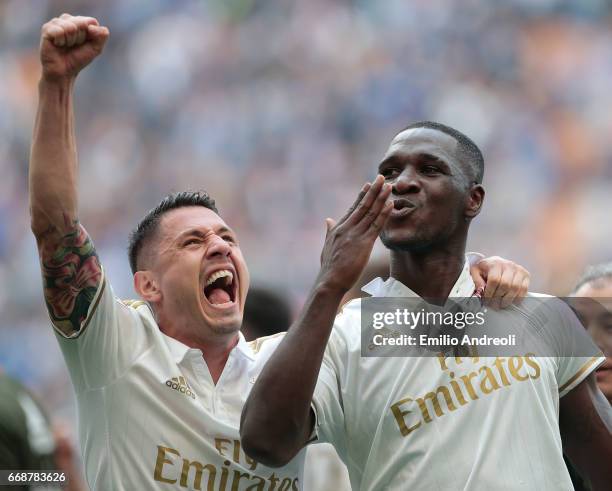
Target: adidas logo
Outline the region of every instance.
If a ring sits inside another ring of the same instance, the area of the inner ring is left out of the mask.
[[[174,377],[170,379],[165,382],[166,386],[167,386],[193,399],[196,399],[196,395],[191,389],[182,375],[178,377]]]

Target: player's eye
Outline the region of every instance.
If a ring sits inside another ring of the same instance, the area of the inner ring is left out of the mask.
[[[223,238],[222,239],[231,244],[234,244],[235,242],[235,240],[233,236],[229,235],[225,235],[221,237]]]
[[[187,239],[183,244],[183,246],[187,246],[200,243],[200,239],[196,238],[189,238],[191,239]]]
[[[400,172],[398,168],[389,167],[381,170],[380,173],[385,179],[386,180],[390,180],[396,178],[400,173]]]
[[[422,172],[423,173],[427,175],[431,175],[440,173],[440,168],[434,165],[428,164],[423,166],[421,170]]]

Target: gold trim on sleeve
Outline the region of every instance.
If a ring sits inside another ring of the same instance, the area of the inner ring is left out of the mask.
[[[600,358],[595,356],[588,361],[564,384],[559,388],[559,393],[563,392],[566,388],[570,386],[579,378]]]
[[[125,299],[120,301],[126,306],[130,307],[134,309],[138,309],[141,306],[147,304],[144,301],[135,299]]]
[[[96,294],[97,295],[93,301],[85,321],[79,329],[74,331],[69,334],[66,333],[51,320],[51,324],[54,330],[58,333],[65,339],[77,339],[85,331],[97,309],[105,289],[106,285],[106,278],[103,272],[101,283]]]
[[[89,324],[97,309],[104,292],[106,285],[106,277],[104,276],[102,285],[100,289],[99,294],[95,300],[93,304],[85,322],[75,337],[79,337],[85,330]]]
[[[261,337],[247,343],[252,350],[254,354],[258,353],[263,345],[264,342],[268,340],[273,339],[286,334],[286,331],[283,331],[272,335]]]

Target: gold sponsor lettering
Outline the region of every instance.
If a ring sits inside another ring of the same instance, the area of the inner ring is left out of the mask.
[[[171,448],[158,445],[157,448],[158,449],[156,463],[154,471],[154,480],[161,482],[173,484],[178,480],[176,479],[170,479],[163,477],[163,466],[166,462],[172,464],[172,460],[166,458],[165,455],[167,453],[171,453],[180,456],[179,452],[176,450]]]
[[[238,489],[239,484],[240,480],[244,477],[247,479],[251,478],[249,473],[242,473],[238,470],[234,470],[233,473],[233,478],[231,490],[233,491],[237,491]]]
[[[462,406],[479,399],[479,392],[483,395],[488,395],[501,388],[511,386],[513,380],[520,382],[530,379],[538,379],[541,375],[541,367],[535,359],[535,354],[528,353],[523,356],[505,358],[497,356],[491,366],[482,366],[477,370],[461,376],[456,379],[453,371],[448,372],[449,378],[448,383],[438,387],[424,396],[415,398],[405,397],[390,406],[391,412],[403,437],[407,436],[422,425],[422,423],[429,424],[436,418],[441,417],[457,409],[455,401],[451,395],[451,389],[458,403]],[[413,412],[401,406],[411,402],[416,402],[420,409],[420,420],[411,426],[406,423],[406,416]],[[439,353],[438,361],[443,372],[447,370],[447,358]],[[518,372],[524,364],[531,368],[532,372],[528,370],[526,376]],[[481,374],[480,384],[473,385],[471,380]],[[461,357],[455,357],[455,363],[458,365],[462,363]],[[474,364],[481,360],[476,356],[471,358]],[[471,400],[466,400],[463,389],[467,391]],[[444,399],[446,408],[441,404],[441,395]],[[507,369],[512,378],[508,377],[506,370]],[[501,385],[497,378],[495,372],[497,372]],[[459,380],[463,383],[463,388],[459,381]]]
[[[460,356],[448,357],[450,358],[454,358],[455,365],[461,365],[464,358],[470,358],[473,364],[479,363],[479,358],[480,360],[476,346],[468,346],[467,351],[470,356]],[[440,352],[441,353],[437,353],[437,359],[440,365],[440,369],[443,371],[447,371],[449,369],[447,363],[447,358],[444,353]]]
[[[268,479],[270,483],[269,491],[274,491],[279,480],[275,475],[275,473],[272,473],[270,477]]]
[[[224,443],[230,444],[231,440],[223,438],[214,438],[215,446],[220,455],[225,457],[226,455],[224,452]]]
[[[506,386],[512,385],[508,379],[504,370],[503,362],[505,361],[505,358],[501,357],[497,357],[495,360],[494,364],[497,369],[499,375],[503,385]]]
[[[534,373],[533,375],[529,374],[530,378],[532,379],[536,379],[540,377],[541,371],[540,367],[536,361],[532,359],[535,355],[534,353],[527,353],[524,357],[526,364],[530,366],[530,367],[534,369]]]
[[[266,481],[265,479],[259,476],[252,476],[251,479],[254,480],[258,480],[257,484],[253,484],[247,488],[246,489],[245,491],[264,491],[264,488]]]
[[[519,371],[523,366],[524,362],[523,357],[520,356],[516,357],[510,357],[508,360],[508,367],[511,375],[518,381],[524,381],[528,379],[528,375],[519,375]]]
[[[407,410],[402,410],[401,405],[405,404],[414,400],[411,398],[405,398],[395,403],[391,406],[391,410],[400,429],[401,436],[406,436],[416,429],[422,424],[419,422],[415,425],[409,427],[406,423],[404,416],[409,414],[413,411]]]
[[[423,398],[417,398],[416,401],[421,411],[424,420],[427,424],[432,421],[426,402],[429,399],[434,409],[436,415],[440,417],[444,415],[438,397],[439,393],[443,395],[447,406],[451,411],[457,410],[453,402],[449,391],[446,386],[439,386],[436,390],[428,393]]]
[[[231,461],[227,460],[223,462],[224,465],[221,470],[221,477],[219,485],[219,490],[223,490],[223,491],[227,488],[226,487],[228,476],[228,470],[227,466],[231,465]]]
[[[233,461],[241,465],[241,456],[243,456],[247,466],[249,467],[249,470],[255,470],[257,466],[257,462],[241,451],[241,447],[240,440],[232,440],[218,437],[214,439],[215,447],[220,455],[227,458],[229,456],[228,454],[231,450]],[[228,449],[229,445],[232,445],[232,450]]]
[[[214,491],[214,484],[216,477],[216,467],[212,464],[203,465],[199,462],[195,461],[191,462],[187,459],[183,459],[182,469],[181,474],[180,485],[184,487],[188,487],[188,477],[189,471],[192,466],[195,468],[195,475],[193,481],[193,487],[198,490],[202,489],[201,484],[203,470],[208,470],[208,478],[207,491]]]
[[[241,445],[239,440],[234,440],[233,453],[233,458],[234,462],[239,463],[240,461],[240,449]]]
[[[290,487],[291,487],[292,481],[290,478],[286,478],[282,480],[280,485],[278,489],[278,491],[289,491]]]
[[[457,399],[461,405],[463,405],[467,404],[467,402],[464,397],[461,388],[459,384],[456,380],[454,380],[455,375],[454,372],[450,372],[450,376],[453,380],[450,381],[450,384]]]
[[[448,368],[446,362],[446,358],[444,354],[442,353],[438,353],[437,356],[438,361],[440,365],[441,370],[445,371],[449,369]]]
[[[164,464],[174,465],[173,459],[168,457],[169,453],[182,459],[180,478],[177,487],[210,491],[238,491],[241,486],[247,485],[246,491],[286,491],[299,489],[299,481],[297,477],[277,476],[274,472],[266,478],[257,475],[253,475],[248,472],[243,472],[244,468],[232,469],[232,461],[225,459],[222,466],[211,463],[205,464],[195,460],[189,460],[182,457],[178,450],[160,445],[157,448],[157,456],[154,471],[154,481],[175,484],[179,480],[168,477],[168,468],[164,476]],[[231,440],[218,438],[221,449],[223,442],[231,442]],[[216,477],[220,470],[220,479],[217,485]]]
[[[481,379],[480,384],[481,391],[485,394],[488,394],[500,388],[500,387],[496,379],[492,370],[488,366],[484,366],[479,369],[479,372],[485,374],[483,378]],[[487,380],[490,384],[490,387],[487,386]]]
[[[248,455],[244,454],[245,458],[245,460],[251,471],[255,470],[258,464],[255,460],[249,457]]]
[[[471,383],[471,379],[474,377],[477,377],[478,373],[476,372],[470,372],[469,374],[465,375],[463,375],[460,377],[464,384],[472,400],[475,400],[479,398],[474,389]]]
[[[480,359],[478,351],[478,347],[475,345],[470,345],[468,348],[468,353],[469,351],[472,358],[472,362],[474,363],[478,363]]]

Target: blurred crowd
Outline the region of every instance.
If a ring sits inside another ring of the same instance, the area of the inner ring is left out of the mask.
[[[76,113],[80,168],[80,219],[94,239],[108,275],[120,296],[133,297],[126,247],[128,233],[142,215],[170,191],[206,188],[216,199],[222,215],[237,232],[254,281],[287,293],[297,309],[316,273],[324,232],[324,217],[340,217],[364,182],[374,176],[377,163],[393,135],[411,122],[428,118],[452,125],[474,139],[485,153],[485,209],[473,224],[469,249],[512,258],[532,271],[532,290],[565,295],[584,265],[611,259],[612,225],[609,214],[612,185],[612,121],[607,110],[612,107],[612,2],[608,0],[509,0],[501,3],[484,0],[384,0],[311,0],[302,3],[277,0],[105,0],[5,0],[0,3],[0,339],[0,365],[43,396],[55,415],[71,420],[75,411],[67,375],[46,319],[35,242],[29,230],[27,183],[28,154],[37,98],[38,63],[37,52],[41,24],[64,12],[97,17],[112,33],[104,55],[82,74],[77,84]]]

